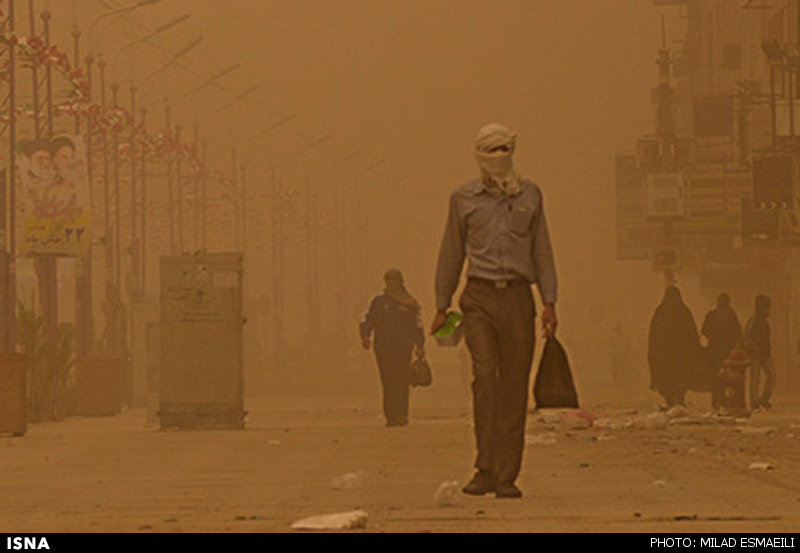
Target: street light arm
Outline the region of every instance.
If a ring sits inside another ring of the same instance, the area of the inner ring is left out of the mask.
[[[188,44],[171,57],[168,61],[163,64],[158,68],[151,72],[145,80],[143,86],[146,86],[155,75],[166,69],[178,61],[178,59],[185,55],[201,42],[202,42],[204,37],[201,35]]]
[[[137,3],[129,6],[125,6],[109,12],[104,13],[97,17],[95,19],[90,26],[88,37],[90,50],[93,46],[93,36],[98,24],[103,20],[113,16],[120,15],[130,12],[142,7],[156,3],[162,0],[139,0]]]
[[[112,60],[112,64],[115,65],[122,53],[127,50],[136,45],[146,41],[165,31],[174,27],[181,23],[185,22],[191,15],[187,13],[175,17],[169,20],[148,34],[133,40],[122,46],[115,54]]]

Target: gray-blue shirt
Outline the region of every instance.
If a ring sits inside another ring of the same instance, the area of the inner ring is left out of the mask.
[[[544,303],[555,303],[557,299],[557,280],[552,250],[545,218],[542,194],[538,186],[529,180],[521,179],[519,192],[510,196],[493,194],[480,179],[475,179],[458,188],[450,197],[449,214],[439,254],[435,285],[437,309],[444,310],[450,307],[453,294],[458,286],[465,255],[468,259],[467,276],[488,279],[494,281],[524,278],[538,285]]]

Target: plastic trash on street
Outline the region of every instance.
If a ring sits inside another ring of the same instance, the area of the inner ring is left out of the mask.
[[[360,488],[363,484],[363,473],[360,471],[357,472],[347,473],[333,479],[330,485],[333,490],[350,490]]]
[[[299,520],[292,524],[291,528],[295,530],[342,530],[362,528],[366,526],[368,519],[368,514],[360,510],[325,515],[315,516]]]
[[[434,498],[438,506],[443,507],[455,506],[459,504],[461,500],[461,494],[459,482],[455,480],[450,480],[442,483],[435,493]]]

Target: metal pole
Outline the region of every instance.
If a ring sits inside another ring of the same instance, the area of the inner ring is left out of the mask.
[[[777,113],[775,93],[775,67],[774,63],[770,63],[770,101],[771,123],[772,145],[774,149],[777,145]]]
[[[182,166],[181,137],[181,126],[177,124],[176,129],[177,156],[176,167],[176,192],[177,214],[177,230],[178,252],[180,254],[184,253],[183,230],[183,199]]]
[[[39,108],[39,92],[38,71],[36,65],[32,63],[32,89],[34,109],[34,135],[36,139],[40,139]],[[29,8],[29,18],[30,36],[35,38],[35,11],[34,0],[29,0],[28,4]]]
[[[54,339],[57,333],[57,297],[56,272],[55,268],[56,262],[55,257],[51,255],[37,255],[34,259],[34,267],[37,277],[41,312],[44,322],[45,335],[50,339]],[[40,116],[41,108],[39,89],[40,84],[37,65],[32,63],[35,138],[40,139],[42,132]],[[35,23],[35,5],[34,0],[29,0],[29,21],[31,38],[36,36]],[[48,106],[48,110],[46,114],[47,135],[48,141],[52,136],[51,113]],[[44,38],[46,47],[49,47],[49,32],[46,24]],[[48,66],[45,71],[46,79],[45,86],[49,89],[47,77],[50,73]],[[46,101],[50,99],[48,94]]]
[[[76,348],[78,354],[85,355],[92,349],[94,338],[92,272],[92,245],[90,240],[88,255],[78,257],[78,265],[76,269],[77,302],[76,311],[77,335]],[[94,175],[92,163],[93,151],[93,122],[90,115],[86,123],[86,155],[88,184],[91,195]],[[86,60],[88,91],[88,100],[92,100],[92,70],[93,58],[89,55]],[[75,66],[79,66],[78,38],[80,34],[77,30],[73,35],[75,39]],[[76,113],[76,133],[80,133],[80,116]]]
[[[47,64],[45,69],[46,95],[47,110],[46,117],[48,138],[52,138],[53,134],[53,121],[52,98],[52,72],[50,64]],[[49,11],[45,10],[41,15],[44,26],[44,38],[46,47],[50,48],[50,27],[49,23],[51,18]]]
[[[116,288],[115,293],[118,298],[121,298],[121,266],[120,245],[121,241],[120,222],[120,178],[119,155],[119,132],[115,128],[112,132],[113,163],[114,205],[114,227],[113,231],[114,251],[115,286]],[[112,104],[115,109],[118,108],[118,99],[119,83],[112,83]]]
[[[794,86],[794,79],[795,73],[791,64],[789,63],[786,68],[785,73],[788,73],[788,92],[789,114],[789,131],[792,138],[795,134],[794,113],[794,97],[795,93]]]
[[[147,154],[146,147],[143,143],[140,163],[141,161],[141,223],[142,227],[141,234],[141,293],[143,298],[147,300],[147,289],[146,284],[147,278],[147,206],[146,179],[147,175],[146,170],[146,160]],[[147,107],[141,107],[141,119],[142,133],[146,135],[146,123]]]
[[[173,208],[173,197],[172,152],[167,152],[167,173],[168,195],[168,217],[169,235],[170,255],[176,255],[174,231]],[[169,103],[165,103],[165,115],[167,131],[171,131],[171,119],[170,117],[171,111]]]
[[[207,172],[207,143],[204,141],[202,145],[202,160],[203,166],[202,185],[201,222],[201,233],[202,247],[203,251],[207,251]]]
[[[193,185],[193,249],[198,250],[202,249],[200,245],[199,226],[199,211],[200,200],[199,196],[200,180],[200,176],[195,174]],[[198,138],[199,128],[196,122],[193,127],[194,133],[194,137],[192,151],[196,161],[199,159]]]
[[[271,169],[272,186],[272,247],[273,298],[273,358],[275,369],[281,371],[282,355],[282,318],[280,300],[282,285],[280,275],[281,268],[280,261],[280,244],[281,240],[279,219],[280,215],[280,191],[275,172],[275,168],[273,165]],[[281,376],[280,372],[277,376]]]
[[[308,322],[307,324],[310,336],[313,339],[318,326],[315,312],[318,308],[317,301],[318,280],[317,279],[317,259],[316,200],[310,179],[306,175],[306,198],[307,206],[306,210],[307,214],[306,219],[307,230],[308,280],[308,290],[307,294],[308,306]]]
[[[16,315],[16,199],[15,189],[16,179],[15,173],[16,153],[16,89],[15,50],[13,45],[9,45],[9,153],[9,161],[7,169],[7,181],[9,212],[8,220],[9,224],[9,236],[8,249],[9,255],[6,287],[7,309],[5,315],[5,324],[8,331],[5,336],[4,350],[9,353],[16,352],[16,336],[17,332]],[[10,32],[13,36],[15,29],[15,0],[9,0],[8,24]]]
[[[77,26],[74,26],[72,32],[74,55],[74,66],[77,70],[80,66],[79,40],[81,35],[80,31]],[[75,133],[76,135],[80,134],[80,114],[76,109],[75,118]]]
[[[240,185],[241,191],[241,208],[242,230],[242,235],[243,251],[245,262],[247,261],[247,251],[248,247],[247,234],[247,209],[248,207],[246,185],[246,165],[241,165],[241,181]]]
[[[237,179],[237,152],[235,144],[232,150],[232,187],[234,215],[235,247],[235,251],[240,251],[240,202]]]
[[[139,253],[137,241],[136,220],[136,191],[137,169],[136,146],[136,136],[137,136],[135,124],[136,114],[136,94],[137,90],[134,84],[129,87],[130,97],[131,131],[129,141],[131,198],[130,201],[130,218],[131,238],[130,242],[131,256],[132,301],[138,301],[140,295],[138,266],[139,268]]]

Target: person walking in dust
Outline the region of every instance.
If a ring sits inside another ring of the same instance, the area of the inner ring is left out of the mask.
[[[723,398],[724,389],[723,384],[717,376],[723,365],[736,344],[742,341],[742,328],[738,316],[730,304],[730,296],[726,293],[721,293],[717,298],[716,307],[706,314],[700,333],[707,338],[707,361],[709,365],[712,390],[712,408],[716,410],[720,409],[724,403]]]
[[[768,296],[761,294],[755,298],[755,312],[747,322],[745,332],[745,342],[748,353],[753,361],[750,384],[750,394],[751,410],[761,409],[771,409],[770,401],[776,380],[775,370],[771,354],[771,344],[770,325],[767,320],[770,314],[771,301]],[[760,391],[760,378],[763,371],[765,378],[764,389]]]
[[[420,318],[420,307],[416,299],[409,293],[404,284],[402,273],[396,269],[390,269],[384,274],[385,292],[373,299],[359,329],[363,347],[367,350],[373,347],[378,365],[383,391],[383,409],[387,426],[405,426],[408,422],[410,373],[410,367],[412,352],[418,358],[424,357],[424,345],[425,339]]]
[[[679,289],[675,286],[669,286],[666,290],[662,301],[655,311],[650,324],[648,340],[648,358],[651,377],[651,388],[662,395],[668,408],[679,405],[684,405],[684,397],[687,390],[691,389],[701,364],[699,335],[693,315],[682,299]]]
[[[450,197],[449,212],[438,260],[435,285],[437,311],[431,326],[432,334],[444,325],[454,292],[458,286],[465,256],[468,260],[466,287],[460,299],[466,342],[472,358],[474,423],[477,446],[476,473],[462,492],[479,496],[493,492],[500,498],[519,498],[523,493],[515,484],[521,467],[530,377],[535,338],[535,307],[531,285],[537,283],[544,303],[542,322],[546,336],[554,336],[557,324],[556,312],[557,282],[553,254],[545,218],[542,192],[537,185],[514,172],[512,162],[517,136],[500,124],[488,124],[479,131],[476,142],[476,155],[481,175],[456,189]]]

